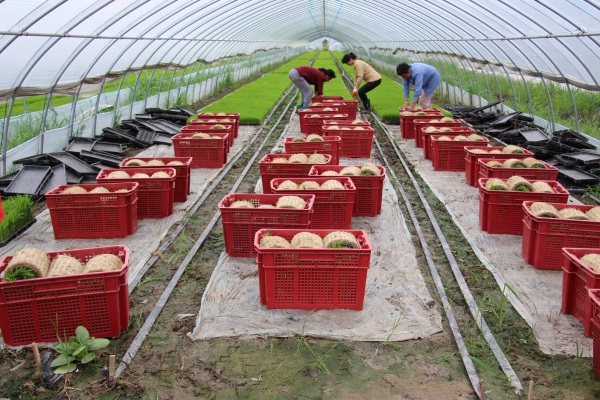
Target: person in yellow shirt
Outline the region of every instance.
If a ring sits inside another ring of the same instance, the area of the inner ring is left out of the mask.
[[[354,67],[355,72],[354,85],[352,96],[355,97],[357,93],[362,102],[364,107],[364,111],[371,111],[371,105],[366,93],[372,90],[381,84],[381,78],[380,74],[376,72],[374,68],[362,60],[358,60],[356,55],[352,52],[344,55],[341,61],[343,63]],[[364,80],[365,84],[361,86],[361,85]]]

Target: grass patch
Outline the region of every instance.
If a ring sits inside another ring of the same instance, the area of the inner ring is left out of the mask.
[[[14,195],[3,201],[2,205],[5,216],[4,220],[0,221],[0,241],[4,241],[11,237],[16,232],[34,219],[33,208],[33,201],[30,195]]]
[[[224,98],[200,110],[203,112],[215,112],[240,113],[240,124],[259,124],[266,116],[269,111],[291,83],[288,74],[291,68],[298,66],[306,65],[318,54],[315,52],[309,52],[301,55],[291,60],[271,73],[262,77],[259,79],[236,90]]]

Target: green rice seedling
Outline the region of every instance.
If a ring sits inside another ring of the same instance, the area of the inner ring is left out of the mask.
[[[28,195],[16,195],[5,200],[2,204],[5,216],[4,220],[0,221],[0,241],[4,241],[11,237],[16,232],[34,220],[33,209],[33,203],[32,198]]]
[[[10,282],[28,279],[32,279],[36,277],[35,273],[28,268],[24,267],[17,267],[4,275],[3,280],[5,282]]]

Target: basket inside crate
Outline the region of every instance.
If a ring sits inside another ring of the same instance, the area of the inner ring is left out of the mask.
[[[456,120],[453,122],[431,122],[431,117],[426,119],[414,119],[413,123],[415,135],[415,146],[418,148],[424,148],[424,138],[422,133],[423,129],[427,128],[428,126],[432,126],[438,129],[445,127],[461,127],[462,125],[461,121]],[[434,120],[437,118],[433,118]]]
[[[300,124],[301,132],[307,134],[322,134],[322,125],[325,120],[345,120],[349,119],[349,115],[337,112],[330,112],[332,113],[324,112],[315,113],[307,112],[301,113],[307,110],[299,110],[300,118]]]
[[[64,340],[64,336],[73,336],[77,325],[85,326],[90,335],[98,338],[107,337],[118,337],[121,330],[127,329],[129,316],[129,304],[127,276],[129,260],[129,249],[124,246],[107,246],[94,248],[57,251],[48,253],[52,260],[60,254],[70,255],[84,263],[94,256],[107,253],[118,256],[124,262],[121,268],[113,271],[30,279],[8,282],[0,281],[0,325],[4,342],[11,346],[27,345],[32,343],[57,342],[57,332]],[[13,256],[9,255],[0,259],[0,272],[4,271]]]
[[[490,153],[488,152],[496,150],[501,151],[505,146],[490,146],[483,148],[487,153],[478,153],[471,151],[475,149],[482,149],[479,147],[466,146],[465,149],[465,172],[467,184],[471,186],[477,186],[479,177],[479,166],[478,162],[479,158],[491,158],[501,160],[512,158],[516,158],[521,159],[529,157],[534,157],[533,153],[523,148],[524,154]]]
[[[82,239],[113,238],[124,237],[134,233],[137,227],[137,207],[139,182],[127,182],[125,183],[85,184],[71,185],[61,185],[45,194],[46,201],[50,214],[55,239],[76,238]],[[63,193],[66,188],[76,186],[86,189],[87,193]],[[104,187],[110,193],[89,193],[99,187]]]
[[[219,139],[215,138],[205,139],[191,137],[197,132],[183,132],[172,137],[173,147],[174,153],[176,157],[191,157],[192,161],[190,165],[191,168],[221,168],[227,160],[228,147],[227,142],[228,134],[217,133],[210,136],[219,136]]]
[[[324,137],[332,135],[341,137],[341,157],[358,158],[370,158],[374,131],[370,126],[342,126],[334,127],[330,126],[324,130]]]
[[[221,213],[225,242],[225,247],[228,254],[233,257],[256,257],[256,252],[253,244],[255,232],[262,228],[309,228],[314,206],[314,195],[307,194],[297,195],[306,202],[304,209],[280,208],[258,208],[262,205],[270,205],[275,206],[277,202],[283,195],[273,194],[232,193],[226,196],[219,202],[218,206]],[[229,206],[236,201],[247,201],[253,204],[255,208],[234,208]]]
[[[523,201],[536,201],[550,203],[567,203],[569,195],[568,191],[556,181],[541,181],[547,183],[553,189],[553,193],[512,191],[508,190],[490,190],[485,188],[485,184],[489,178],[480,178],[478,182],[479,190],[479,221],[481,229],[491,234],[503,234],[522,235],[523,231],[523,225],[524,211],[522,205]]]
[[[226,124],[207,124],[202,121],[196,120],[192,120],[190,125],[182,126],[181,131],[183,133],[193,132],[196,133],[204,133],[209,134],[212,136],[215,134],[227,134],[227,152],[233,146],[235,137],[234,134],[234,123]],[[222,125],[224,128],[215,128],[216,125]]]
[[[135,168],[132,166],[128,166],[127,163],[134,159],[146,162],[154,160],[160,160],[165,164],[162,166],[151,166],[145,165],[144,168],[154,168],[167,167],[174,168],[176,172],[175,180],[174,199],[175,202],[185,202],[187,199],[187,195],[191,193],[191,171],[192,157],[158,157],[154,158],[148,157],[131,157],[123,160],[119,165],[119,169]],[[177,161],[183,164],[176,164]],[[134,167],[139,169],[139,166]]]
[[[439,119],[444,116],[438,111],[431,111],[427,113],[426,111],[427,115],[420,115],[418,116],[414,115],[408,116],[404,116],[400,115],[400,131],[402,138],[407,139],[415,139],[416,137],[414,122],[417,119],[427,119],[425,120],[434,119]]]
[[[433,148],[431,138],[434,135],[440,135],[447,136],[453,138],[460,135],[464,136],[468,136],[476,132],[475,130],[469,127],[465,126],[458,127],[446,127],[447,129],[451,129],[451,131],[445,132],[426,132],[423,130],[427,128],[421,128],[422,130],[421,134],[423,137],[423,145],[424,157],[429,160],[433,160]]]
[[[126,170],[112,169],[104,169],[99,172],[96,179],[99,184],[117,182],[139,182],[137,209],[138,219],[149,218],[162,218],[171,215],[173,210],[175,179],[175,168],[163,167],[161,168],[127,168]],[[157,172],[164,172],[168,174],[169,178],[133,178],[134,173],[143,173],[151,175]],[[130,178],[108,178],[109,174],[116,171],[123,171],[130,174]]]
[[[385,167],[377,166],[381,174],[377,176],[360,175],[358,176],[349,176],[357,189],[352,215],[355,216],[376,216],[381,213],[383,189],[386,173]],[[309,176],[319,176],[326,171],[334,171],[338,173],[347,166],[331,165],[324,166],[322,165],[315,165],[310,169]]]
[[[600,221],[538,217],[529,210],[533,201],[525,201],[522,206],[524,211],[523,228],[522,255],[526,262],[532,265],[537,269],[552,270],[562,270],[563,256],[561,249],[565,247],[584,248],[600,248]],[[586,212],[596,206],[556,203],[551,205],[558,210],[570,208]]]
[[[298,233],[303,231],[311,232],[323,237],[333,230],[263,229],[258,231],[255,236],[254,245],[258,254],[257,258],[259,279],[262,275],[261,298],[264,294],[266,308],[288,308],[312,310],[317,309],[342,309],[363,310],[366,279],[372,248],[364,230],[346,230],[354,235],[361,247],[357,249],[336,248],[260,248],[260,239],[269,232],[269,234],[282,237],[289,241]]]
[[[272,193],[270,183],[273,178],[288,177],[293,178],[296,177],[307,177],[312,166],[322,164],[296,163],[275,163],[272,161],[276,158],[284,158],[289,159],[293,154],[266,154],[259,162],[259,166],[261,177],[263,193],[268,194]],[[325,155],[326,159],[326,163],[321,165],[330,165],[332,157],[329,155]]]
[[[325,229],[329,228],[342,229],[348,229],[351,227],[353,207],[356,196],[356,187],[349,177],[306,177],[300,178],[277,178],[271,180],[271,192],[278,194],[294,195],[305,194],[311,194],[315,195],[314,210],[311,220],[311,227],[317,229]],[[307,181],[313,181],[321,185],[329,180],[334,180],[342,183],[345,189],[279,189],[279,185],[287,179],[297,184]]]
[[[486,147],[489,143],[489,139],[483,137],[481,141],[457,141],[453,140],[447,141],[438,139],[445,135],[431,135],[433,166],[435,171],[450,171],[461,172],[465,170],[464,146],[475,147]]]
[[[197,120],[209,122],[217,118],[217,123],[232,123],[233,125],[232,132],[234,136],[234,139],[238,137],[239,133],[239,127],[240,113],[218,113],[222,115],[216,115],[217,113],[197,113]],[[226,121],[231,119],[231,122]]]
[[[341,141],[341,137],[337,136],[325,136],[322,141],[300,142],[294,142],[294,138],[289,137],[285,138],[284,145],[286,154],[294,154],[301,153],[309,155],[314,153],[323,154],[327,154],[331,156],[331,164],[335,165],[339,164]]]
[[[478,160],[479,164],[479,178],[492,178],[507,179],[513,176],[517,175],[527,179],[538,180],[556,180],[558,177],[558,169],[555,167],[543,161],[539,160],[537,161],[545,166],[545,168],[518,168],[496,167],[486,164],[491,161],[497,161],[497,159],[491,158],[481,158]]]
[[[596,308],[596,301],[592,301],[589,295],[589,289],[600,289],[600,273],[596,273],[592,268],[580,260],[585,255],[591,253],[600,254],[600,248],[571,248],[567,247],[562,249],[564,263],[563,264],[563,269],[562,306],[561,311],[565,314],[575,316],[584,326],[584,334],[588,337],[592,335],[592,319],[598,320],[598,313],[600,310]]]

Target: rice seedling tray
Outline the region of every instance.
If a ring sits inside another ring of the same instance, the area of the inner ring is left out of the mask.
[[[366,216],[373,217],[381,214],[383,188],[386,175],[385,167],[377,166],[381,174],[377,176],[367,176],[363,175],[353,176],[348,176],[352,181],[356,188],[356,195],[352,213],[352,216]],[[334,171],[339,173],[346,166],[332,165],[314,165],[309,172],[310,177],[316,177],[321,176],[324,171]]]
[[[490,159],[503,160],[511,158],[521,159],[534,156],[534,154],[527,150],[523,149],[524,154],[505,154],[507,153],[490,154],[489,151],[497,150],[501,151],[505,146],[490,146],[482,148],[489,153],[482,153],[484,154],[473,152],[472,150],[482,149],[480,146],[465,146],[465,170],[466,182],[468,185],[476,187],[479,179],[479,165],[478,160],[481,158],[486,158]]]
[[[557,166],[559,178],[568,182],[581,186],[589,186],[597,184],[600,179],[596,176],[592,174],[582,170],[578,168],[573,168]]]
[[[294,154],[301,153],[309,155],[314,153],[323,154],[327,154],[331,156],[331,164],[335,165],[339,164],[341,141],[341,137],[337,136],[324,136],[323,141],[303,142],[293,142],[294,138],[289,137],[285,138],[284,145],[286,154]]]
[[[42,195],[41,190],[45,183],[49,178],[51,173],[51,167],[47,166],[24,165],[4,191],[5,194],[28,194],[34,196]]]
[[[424,143],[423,130],[429,126],[433,126],[437,129],[444,127],[459,127],[463,126],[460,121],[448,122],[431,122],[431,119],[440,119],[438,118],[428,118],[426,119],[414,119],[413,123],[415,135],[415,146],[418,148],[424,148]]]
[[[96,179],[99,184],[112,183],[139,182],[137,193],[138,198],[137,205],[137,215],[138,219],[149,218],[162,218],[171,215],[173,211],[175,176],[176,172],[174,168],[166,167],[161,168],[128,168],[125,172],[131,175],[138,173],[144,173],[150,176],[157,172],[165,172],[170,176],[167,178],[124,178],[118,179],[108,178],[109,173],[120,170],[114,169],[104,169],[99,172]]]
[[[227,138],[227,142],[228,150],[234,145],[234,123],[225,124],[219,123],[212,123],[208,124],[203,121],[196,120],[192,120],[190,124],[182,127],[181,132],[185,132],[204,133],[212,135],[216,133],[223,134],[228,134]],[[215,125],[220,125],[224,128],[215,127]]]
[[[465,126],[458,127],[447,127],[452,130],[448,132],[425,132],[424,129],[421,133],[423,137],[424,145],[423,144],[424,157],[429,160],[433,160],[433,148],[431,138],[431,136],[436,135],[442,135],[447,136],[453,139],[454,138],[459,135],[468,136],[476,132],[473,128]]]
[[[266,154],[259,162],[259,167],[262,183],[263,193],[268,194],[273,194],[270,181],[275,178],[299,178],[308,177],[309,171],[313,165],[330,165],[332,156],[326,154],[326,164],[295,163],[273,163],[274,158],[284,158],[289,159],[294,154]]]
[[[85,162],[71,154],[67,152],[57,152],[55,153],[49,153],[48,156],[64,164],[68,168],[69,168],[79,175],[90,174],[96,174],[98,171]]]
[[[416,139],[416,133],[415,129],[414,122],[417,119],[425,120],[438,119],[442,118],[444,116],[438,111],[426,111],[427,115],[423,115],[415,116],[417,115],[409,116],[402,116],[400,111],[400,127],[399,127],[402,138],[407,139]]]
[[[324,111],[318,112],[314,112],[309,109],[304,110],[300,109],[298,113],[300,117],[300,128],[302,133],[309,134],[322,134],[322,125],[325,120],[345,120],[349,119],[348,114],[338,113],[340,112],[328,112]]]
[[[333,135],[341,137],[341,148],[340,157],[357,158],[370,158],[372,146],[372,142],[374,131],[372,127],[368,126],[340,126],[336,129],[330,125],[325,131],[325,136]]]
[[[600,254],[600,248],[575,248],[567,247],[562,249],[563,259],[562,269],[563,273],[562,302],[561,310],[564,314],[575,316],[584,326],[584,334],[589,337],[593,334],[592,320],[600,321],[598,318],[600,309],[596,309],[597,298],[594,302],[590,297],[589,290],[596,289],[600,289],[600,273],[596,273],[593,269],[580,260],[584,255],[592,253],[596,254]]]
[[[523,228],[522,255],[526,262],[532,265],[537,269],[550,270],[562,270],[563,256],[561,250],[564,247],[587,248],[600,248],[600,221],[567,219],[563,218],[548,218],[535,216],[530,210],[532,201],[525,201],[522,206],[524,211]],[[571,208],[586,212],[595,207],[586,205],[556,203],[552,205],[559,211],[566,208]]]
[[[86,327],[90,335],[98,338],[107,337],[119,337],[121,330],[127,329],[129,317],[128,275],[129,251],[126,246],[118,245],[92,248],[57,251],[48,253],[51,259],[61,254],[67,254],[85,263],[93,256],[106,253],[118,256],[123,262],[122,267],[114,271],[29,279],[11,282],[0,281],[0,326],[4,342],[10,346],[27,345],[33,343],[57,342],[57,333],[63,336],[72,336],[77,326],[81,325]],[[0,273],[5,270],[13,255],[6,255],[0,261]]]
[[[299,229],[261,229],[255,233],[254,245],[256,249],[259,275],[264,277],[260,291],[264,294],[266,307],[270,309],[344,309],[363,310],[367,274],[370,264],[372,247],[365,232],[361,230],[345,230],[355,236],[360,247],[356,249],[336,248],[261,248],[260,239],[268,233],[276,236],[280,236],[289,241],[299,232],[311,232],[323,237],[333,230]]]
[[[206,121],[204,122],[210,121],[214,119],[218,119],[217,123],[223,123],[218,120],[228,119],[232,121],[230,122],[225,121],[225,123],[233,123],[232,132],[234,136],[234,139],[238,137],[239,133],[239,127],[240,113],[217,113],[221,115],[216,115],[216,113],[197,113],[197,121]]]
[[[494,167],[486,164],[491,161],[497,161],[497,159],[491,158],[481,158],[478,160],[479,164],[479,178],[499,178],[504,180],[516,175],[527,179],[536,180],[557,180],[558,176],[558,169],[555,167],[545,162],[538,160],[546,168],[518,168]]]
[[[107,238],[118,238],[127,236],[134,233],[137,227],[138,182],[121,183],[87,184],[77,185],[88,192],[79,194],[71,193],[67,194],[61,193],[70,186],[60,185],[45,194],[46,201],[50,214],[55,239],[78,238],[84,239]],[[104,187],[111,193],[88,193],[98,187]],[[118,193],[117,190],[125,190]]]
[[[256,251],[254,247],[254,235],[260,228],[297,229],[309,229],[314,206],[315,195],[296,195],[306,202],[304,209],[282,208],[257,208],[263,205],[276,205],[278,200],[284,195],[274,194],[233,193],[226,196],[219,202],[218,206],[221,213],[225,243],[225,248],[230,257],[256,257]],[[236,201],[247,201],[253,204],[255,208],[230,207]]]
[[[166,165],[162,166],[144,166],[144,168],[160,168],[169,167],[175,169],[176,173],[175,177],[174,202],[183,202],[187,201],[187,195],[191,193],[191,166],[193,158],[191,157],[158,157],[154,158],[150,157],[133,157],[124,159],[119,165],[119,169],[124,169],[135,168],[125,165],[130,161],[134,159],[141,160],[145,162],[157,159],[161,160]],[[180,165],[168,165],[169,163],[177,161],[183,163]]]
[[[183,132],[172,137],[175,157],[191,157],[192,161],[190,165],[191,168],[221,168],[227,160],[228,148],[228,138],[229,134],[219,133],[212,133],[211,136],[219,136],[219,139],[215,138],[205,139],[191,137],[197,132]]]
[[[489,139],[483,137],[481,141],[448,141],[440,140],[438,139],[444,135],[431,135],[433,166],[435,171],[450,171],[461,172],[465,170],[465,146],[474,147],[487,147],[489,143]]]
[[[311,194],[315,195],[314,210],[311,220],[311,228],[320,229],[349,229],[351,226],[353,208],[356,196],[356,187],[349,177],[306,177],[300,178],[278,178],[271,180],[271,189],[272,193],[290,195]],[[334,180],[340,182],[345,189],[279,189],[279,185],[285,180],[289,180],[297,184],[310,180],[316,182],[320,185],[329,180]]]
[[[523,235],[523,225],[524,211],[522,205],[523,201],[537,201],[541,202],[566,204],[570,193],[561,185],[555,181],[544,181],[553,189],[553,193],[512,191],[508,190],[489,190],[484,187],[489,178],[480,178],[478,182],[479,192],[479,221],[481,229],[491,234],[500,234]]]

